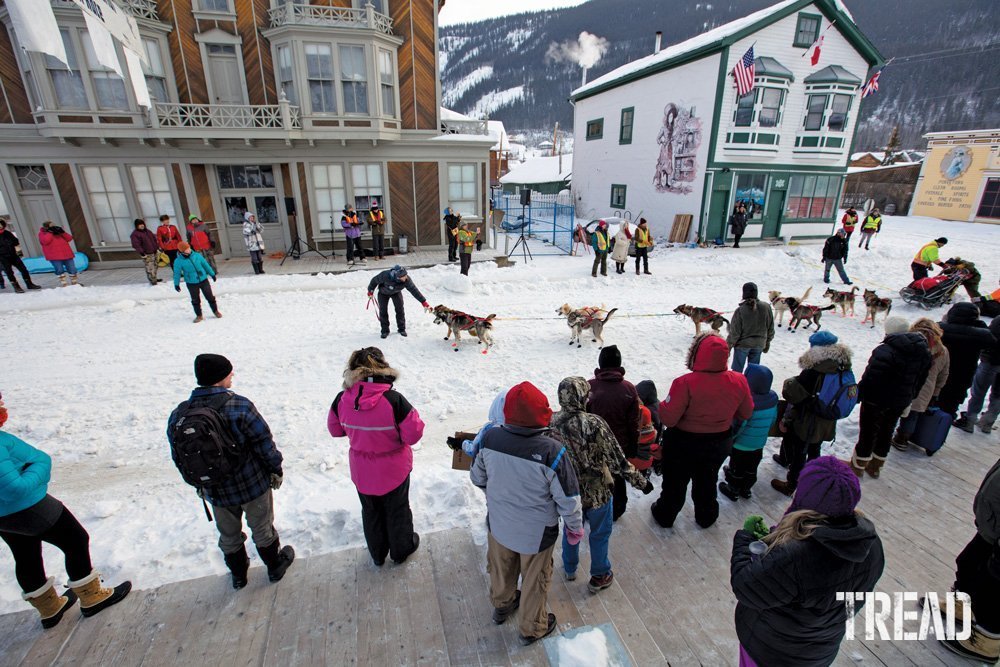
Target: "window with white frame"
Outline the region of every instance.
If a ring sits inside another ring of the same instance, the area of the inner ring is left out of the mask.
[[[144,51],[147,57],[148,63],[142,63],[141,66],[151,99],[157,102],[170,102],[170,97],[167,85],[167,72],[164,66],[160,44],[159,40],[143,37],[142,42]]]
[[[478,216],[477,168],[477,164],[449,164],[448,169],[448,203],[450,207],[465,216]]]
[[[139,209],[139,217],[147,221],[147,229],[155,229],[160,215],[165,214],[175,218],[175,212],[172,191],[165,166],[130,166],[130,171],[136,198]]]
[[[760,110],[758,116],[758,125],[761,127],[772,128],[777,126],[780,122],[780,112],[784,96],[784,92],[782,89],[765,87],[761,89],[761,95]]]
[[[365,57],[365,47],[358,45],[339,45],[339,52],[342,90],[344,101],[344,113],[369,114],[367,91],[368,87]]]
[[[343,166],[339,164],[313,164],[312,169],[313,189],[315,198],[316,218],[319,222],[319,231],[329,232],[333,229],[337,229],[341,212],[347,202]]]
[[[44,56],[45,66],[53,85],[57,107],[65,109],[85,109],[89,107],[86,91],[81,76],[80,68],[76,50],[68,29],[61,29],[60,32],[67,57],[66,64],[48,54]]]
[[[382,108],[381,111],[384,116],[396,117],[395,100],[395,71],[392,53],[388,50],[384,49],[379,49],[379,67],[380,87]]]
[[[383,198],[383,189],[382,168],[381,164],[352,164],[351,169],[351,181],[353,197],[353,206],[357,211],[370,210],[372,201],[378,201],[381,205]]]
[[[827,95],[809,95],[807,102],[807,111],[804,123],[804,129],[813,131],[822,129],[823,119],[827,101]]]
[[[134,228],[127,198],[119,167],[114,165],[111,166],[87,166],[82,168],[83,176],[100,241],[108,243],[127,243]]]
[[[314,113],[335,113],[337,109],[334,85],[334,78],[332,48],[329,44],[321,44],[309,43],[304,45],[311,110]]]
[[[735,126],[740,127],[748,127],[752,124],[754,107],[757,89],[755,88],[746,94],[738,97],[735,115]]]
[[[51,191],[51,187],[46,168],[41,165],[16,165],[13,167],[18,189],[22,193],[29,192],[47,192]]]
[[[231,13],[230,0],[198,0],[198,5],[201,11],[227,13]]]
[[[848,112],[850,107],[852,96],[844,94],[834,94],[832,97],[831,107],[828,122],[828,126],[829,130],[834,131],[843,132],[847,126]]]
[[[93,44],[87,31],[80,31],[80,38],[84,46],[89,73],[97,103],[99,109],[127,110],[129,106],[124,81],[116,72],[100,63],[97,57]]]
[[[292,46],[280,46],[276,48],[277,60],[277,71],[279,91],[284,93],[287,100],[294,105],[298,105],[298,98],[295,86],[293,60]]]

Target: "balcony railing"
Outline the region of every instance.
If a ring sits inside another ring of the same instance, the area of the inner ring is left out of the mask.
[[[384,34],[392,35],[393,21],[389,16],[376,12],[371,4],[367,4],[364,8],[358,9],[299,4],[289,2],[269,10],[270,27],[275,28],[289,25],[353,28],[365,28],[375,30]]]
[[[462,120],[455,119],[451,120],[441,120],[441,133],[446,134],[485,135],[489,134],[487,120]]]
[[[157,5],[156,0],[119,0],[119,4],[128,12],[135,17],[159,21],[159,17],[157,11]]]
[[[156,103],[150,113],[151,125],[155,128],[200,128],[244,130],[249,129],[301,130],[301,121],[298,107],[283,101],[276,105],[220,105]]]

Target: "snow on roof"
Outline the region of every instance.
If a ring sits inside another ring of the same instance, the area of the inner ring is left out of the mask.
[[[663,49],[659,52],[626,64],[572,91],[571,96],[575,97],[583,93],[626,76],[633,74],[662,62],[668,61],[700,48],[709,46],[784,10],[800,0],[786,0],[693,37],[687,40]],[[853,22],[853,17],[841,0],[835,0],[836,8]]]
[[[904,167],[910,167],[919,166],[920,162],[898,162],[891,165],[882,165],[874,167],[847,167],[847,173],[850,174],[864,172],[899,168]]]
[[[509,183],[520,184],[549,183],[569,180],[572,173],[572,154],[565,154],[561,156],[552,156],[532,158],[521,165],[515,167],[508,173],[500,178],[500,182],[504,184]],[[560,171],[560,157],[562,167]]]
[[[922,161],[925,157],[925,152],[914,150],[902,150],[895,153],[897,157],[904,162],[909,162],[914,163]],[[885,159],[885,151],[865,151],[863,152],[853,153],[850,158],[850,161],[856,161],[865,157],[870,156],[876,159],[880,162]]]
[[[510,149],[510,140],[502,121],[491,120],[487,122],[489,135],[494,142],[494,145],[491,150],[501,151],[501,146],[504,151]]]
[[[476,119],[444,107],[440,107],[441,121],[450,120],[465,120],[472,121]]]

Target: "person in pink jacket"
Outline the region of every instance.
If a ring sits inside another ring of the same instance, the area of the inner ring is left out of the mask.
[[[367,544],[375,565],[382,566],[388,554],[397,565],[402,563],[419,547],[419,535],[413,531],[412,514],[409,503],[409,478],[413,465],[412,446],[421,439],[425,426],[418,413],[402,395],[392,388],[400,373],[389,366],[380,348],[368,347],[352,352],[344,375],[343,389],[333,401],[328,418],[328,430],[333,437],[348,437],[350,448],[349,455],[351,478],[357,488],[362,507],[363,526]]]
[[[78,284],[77,271],[75,264],[75,253],[70,244],[74,238],[61,227],[56,225],[51,221],[45,221],[39,232],[39,238],[45,259],[51,263],[60,279],[62,286],[67,286],[67,273],[73,285]]]

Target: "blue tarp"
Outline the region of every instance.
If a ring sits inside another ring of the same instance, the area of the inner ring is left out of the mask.
[[[31,257],[22,259],[30,274],[54,273],[53,265],[43,257]],[[76,251],[74,260],[78,272],[83,272],[89,268],[89,258],[82,253]]]

